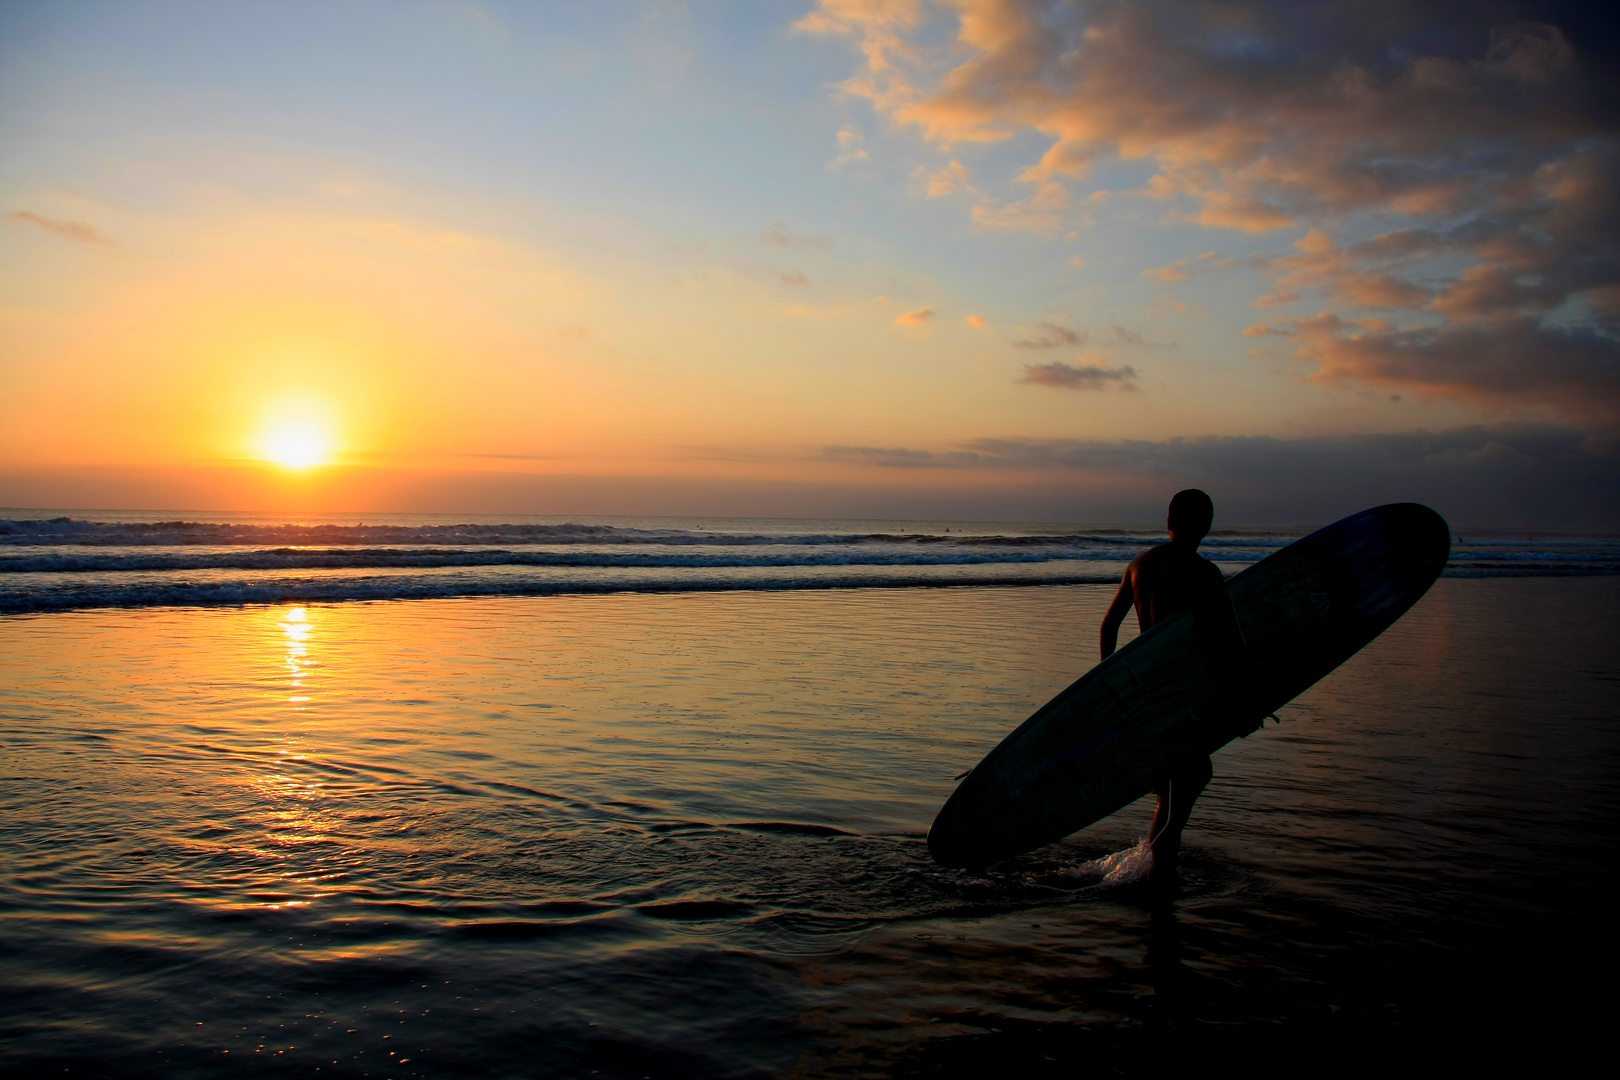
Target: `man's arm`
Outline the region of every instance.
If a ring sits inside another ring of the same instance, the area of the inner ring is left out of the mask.
[[[1118,633],[1120,626],[1134,604],[1134,590],[1132,584],[1132,578],[1136,568],[1134,561],[1127,569],[1119,589],[1104,617],[1101,628],[1100,653],[1104,660],[1116,650]]]

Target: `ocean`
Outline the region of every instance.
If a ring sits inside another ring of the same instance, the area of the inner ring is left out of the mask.
[[[317,515],[294,518],[270,514],[174,515],[120,512],[0,512],[0,613],[153,605],[197,605],[600,593],[795,590],[834,588],[1117,583],[1127,562],[1142,548],[1165,540],[1162,530],[1138,525],[1051,525],[1022,523],[633,518],[490,517],[434,515]],[[1479,534],[1456,537],[1448,576],[1576,576],[1620,574],[1620,535]],[[1304,535],[1308,529],[1221,529],[1205,539],[1201,551],[1230,575]]]
[[[1463,534],[1445,576],[1404,619],[1256,732],[1223,748],[1186,832],[1180,895],[1165,903],[1140,881],[1151,797],[1060,843],[981,873],[941,869],[927,857],[925,831],[958,774],[1095,661],[1097,627],[1126,559],[1159,536],[1148,527],[914,522],[211,516],[6,511],[0,530],[0,861],[0,1067],[7,1076],[758,1077],[1146,1074],[1226,1060],[1271,1072],[1526,1062],[1553,1068],[1602,1036],[1612,961],[1620,760],[1620,537]],[[1298,537],[1293,530],[1219,530],[1203,550],[1231,573]]]

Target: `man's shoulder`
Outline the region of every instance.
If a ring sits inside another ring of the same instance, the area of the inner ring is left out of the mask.
[[[1133,565],[1144,565],[1161,561],[1173,554],[1174,544],[1164,543],[1149,548],[1139,553],[1133,560]]]
[[[1206,557],[1199,555],[1196,562],[1196,572],[1209,583],[1215,585],[1224,585],[1225,575],[1215,563]]]

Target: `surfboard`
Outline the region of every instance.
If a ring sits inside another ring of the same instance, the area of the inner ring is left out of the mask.
[[[965,777],[940,811],[928,835],[929,850],[939,864],[954,867],[984,866],[1042,847],[1096,822],[1146,794],[1178,759],[1209,753],[1258,727],[1266,717],[1332,671],[1396,621],[1432,586],[1450,557],[1450,529],[1444,518],[1424,505],[1403,502],[1369,509],[1319,530],[1237,574],[1226,583],[1226,600],[1164,620],[1086,673],[1006,737]]]

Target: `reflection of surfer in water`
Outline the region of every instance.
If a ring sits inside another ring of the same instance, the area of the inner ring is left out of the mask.
[[[1106,658],[1116,650],[1119,627],[1132,606],[1136,608],[1141,632],[1178,613],[1197,607],[1210,599],[1224,595],[1224,579],[1217,566],[1197,554],[1197,547],[1209,530],[1213,519],[1213,503],[1205,491],[1189,489],[1177,493],[1170,502],[1167,524],[1171,541],[1141,552],[1128,567],[1118,593],[1106,613],[1101,628],[1101,657]],[[1198,754],[1176,763],[1154,788],[1159,799],[1149,838],[1153,856],[1151,879],[1155,884],[1173,884],[1182,831],[1190,815],[1193,803],[1212,777],[1212,766],[1208,755]]]

